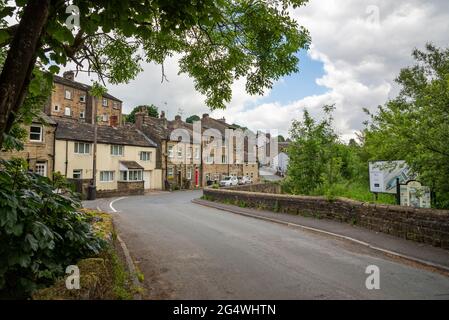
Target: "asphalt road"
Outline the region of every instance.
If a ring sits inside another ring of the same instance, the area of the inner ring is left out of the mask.
[[[410,266],[375,253],[363,247],[333,238],[193,204],[189,201],[201,196],[201,191],[188,191],[127,198],[115,201],[112,205],[118,212],[114,214],[119,232],[144,275],[149,298],[160,299],[348,299],[449,299],[449,278],[440,274]],[[368,290],[365,286],[367,275],[365,271],[368,265],[377,265],[380,271],[380,290]]]

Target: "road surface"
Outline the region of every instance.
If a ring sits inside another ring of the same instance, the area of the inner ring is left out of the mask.
[[[184,191],[118,199],[109,206],[110,202],[104,203],[102,209],[116,210],[114,217],[120,234],[145,277],[145,284],[148,289],[147,298],[154,299],[445,299],[449,299],[449,278],[440,274],[410,266],[375,253],[366,248],[333,238],[190,203],[191,199],[201,197],[201,191]],[[365,272],[369,265],[376,265],[380,271],[380,290],[368,290],[365,285],[368,276]]]

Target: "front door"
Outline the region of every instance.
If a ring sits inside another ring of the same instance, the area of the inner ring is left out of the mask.
[[[151,182],[150,184],[151,178],[151,171],[144,171],[143,175],[144,185],[144,189],[150,189],[151,187]]]

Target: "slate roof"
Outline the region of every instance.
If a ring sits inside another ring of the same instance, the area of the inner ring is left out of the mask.
[[[84,84],[79,82],[70,80],[56,75],[54,75],[54,82],[68,86],[73,87],[80,90],[90,91],[92,87],[89,85]],[[106,93],[102,96],[105,98],[113,100],[120,102],[122,102],[121,100],[113,96],[108,93]]]
[[[148,147],[157,147],[156,143],[150,139],[138,130],[130,126],[121,126],[116,128],[108,126],[97,126],[97,139],[98,143],[125,145]],[[57,117],[53,117],[53,120],[57,123],[56,135],[56,139],[63,140],[93,142],[94,136],[94,126],[88,123],[84,123],[77,120],[73,120]]]
[[[131,169],[145,169],[135,161],[120,161],[120,163],[126,167],[126,168]]]
[[[52,125],[52,126],[56,125],[56,122],[50,117],[46,114],[44,112],[40,111],[38,115],[32,120],[33,123],[37,123],[41,124],[43,123],[47,125]]]

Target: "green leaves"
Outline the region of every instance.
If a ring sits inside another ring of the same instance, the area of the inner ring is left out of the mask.
[[[380,107],[377,114],[373,116],[369,125],[364,132],[365,142],[365,148],[372,158],[391,160],[405,160],[412,169],[419,174],[419,178],[424,184],[433,188],[436,193],[437,206],[443,208],[449,208],[449,85],[447,80],[449,72],[449,49],[440,49],[428,43],[425,51],[416,50],[412,53],[417,63],[413,66],[403,69],[396,80],[401,87],[399,96]]]
[[[66,266],[75,263],[78,259],[98,252],[104,242],[94,235],[88,222],[88,217],[78,211],[80,204],[75,195],[68,188],[67,182],[56,174],[53,181],[49,179],[27,171],[27,165],[24,160],[16,159],[11,161],[0,160],[0,165],[3,169],[0,174],[0,230],[0,296],[23,298],[27,297],[36,288],[50,283],[64,272]],[[64,194],[55,191],[62,190]]]

